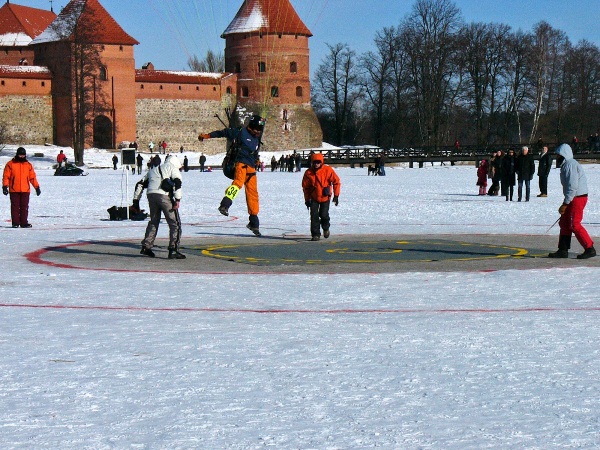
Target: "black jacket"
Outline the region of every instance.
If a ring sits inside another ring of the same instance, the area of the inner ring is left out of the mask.
[[[535,165],[533,155],[529,154],[525,155],[520,155],[517,157],[516,168],[518,179],[523,180],[531,180],[535,173]]]
[[[541,156],[539,162],[538,171],[538,175],[541,176],[547,177],[549,175],[551,168],[552,164],[552,160],[551,156],[549,152],[547,152]]]

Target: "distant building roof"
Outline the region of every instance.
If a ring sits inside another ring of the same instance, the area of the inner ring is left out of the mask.
[[[7,78],[15,78],[38,79],[52,79],[52,74],[50,70],[46,67],[40,66],[20,66],[4,65],[0,65],[0,77]]]
[[[289,0],[245,0],[235,17],[223,33],[221,37],[225,38],[229,34],[260,32],[267,33],[298,34],[301,35],[312,36],[311,32],[302,21],[294,9]]]
[[[122,28],[97,0],[71,0],[46,30],[32,41],[32,44],[36,44],[66,40],[73,40],[73,33],[76,25],[81,26],[89,32],[90,36],[85,37],[98,44],[117,45],[135,45],[140,43],[126,33]]]
[[[56,17],[53,12],[9,3],[5,3],[0,9],[0,46],[27,46],[31,41],[45,30]]]
[[[176,71],[166,71],[142,69],[136,69],[135,74],[135,78],[136,82],[158,83],[200,84],[219,84],[221,79],[228,75],[225,73],[208,73],[198,72]]]

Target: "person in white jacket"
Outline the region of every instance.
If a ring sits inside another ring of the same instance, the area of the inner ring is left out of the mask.
[[[172,155],[167,157],[163,164],[152,168],[136,185],[133,202],[134,207],[139,208],[139,199],[146,188],[150,214],[150,219],[146,229],[145,238],[141,241],[142,246],[140,254],[155,258],[155,254],[152,249],[157,233],[162,213],[165,218],[169,227],[169,236],[168,259],[186,259],[185,255],[179,252],[181,232],[181,222],[179,212],[179,207],[182,196],[182,179],[180,171],[182,166],[177,156]]]

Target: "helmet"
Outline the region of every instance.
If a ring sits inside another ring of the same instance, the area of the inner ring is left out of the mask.
[[[253,115],[250,119],[248,126],[249,127],[258,131],[262,131],[264,127],[265,123],[265,119],[258,115]]]

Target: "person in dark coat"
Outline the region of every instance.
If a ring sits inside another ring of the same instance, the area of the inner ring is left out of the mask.
[[[515,151],[512,149],[510,149],[507,155],[502,158],[501,188],[503,194],[506,198],[506,201],[513,201],[514,187],[516,183],[516,160]]]
[[[535,164],[533,155],[529,153],[529,148],[525,145],[522,149],[521,153],[516,160],[516,171],[518,179],[518,202],[522,201],[522,196],[523,184],[525,184],[525,200],[527,203],[530,199],[530,181],[532,180],[535,173]]]
[[[118,159],[117,155],[115,155],[112,157],[113,169],[116,170],[117,170],[117,167]]]
[[[552,159],[548,151],[548,146],[543,146],[539,161],[538,170],[539,183],[540,193],[537,197],[547,197],[547,187],[548,177],[550,173],[552,164]]]
[[[187,157],[188,156],[184,156],[183,166],[184,172],[188,172],[189,170],[189,161]]]
[[[489,166],[489,178],[491,178],[492,182],[491,186],[488,192],[488,195],[493,196],[499,195],[500,189],[500,182],[502,155],[502,151],[498,151],[492,153]]]
[[[144,160],[140,153],[139,152],[136,158],[137,171],[138,175],[142,173],[143,161]]]
[[[200,167],[200,171],[203,172],[205,171],[206,156],[202,153],[201,154],[199,160]]]

